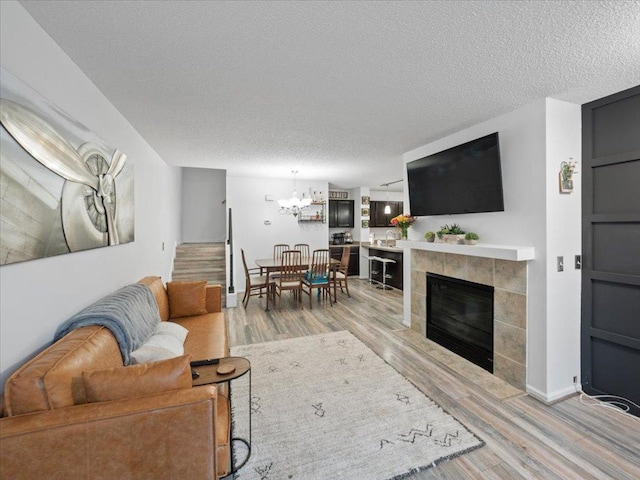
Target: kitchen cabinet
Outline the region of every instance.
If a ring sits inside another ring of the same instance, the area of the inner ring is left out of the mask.
[[[393,252],[371,248],[369,250],[369,255],[383,258],[387,258],[395,261],[395,263],[390,262],[386,264],[386,273],[387,275],[386,284],[397,289],[402,290],[403,288],[403,252]],[[382,262],[374,261],[371,262],[372,267],[371,278],[377,282],[382,283],[383,266]]]
[[[343,246],[350,246],[350,257],[348,271],[348,276],[359,276],[359,247],[356,245],[341,245],[337,246],[330,246],[330,252],[331,258],[341,260]]]
[[[395,217],[403,213],[403,202],[395,201],[370,201],[370,220],[369,227],[390,227],[390,220]],[[387,204],[388,203],[391,208],[391,213],[387,214],[384,213],[384,209]]]
[[[329,228],[354,228],[354,200],[329,200]]]

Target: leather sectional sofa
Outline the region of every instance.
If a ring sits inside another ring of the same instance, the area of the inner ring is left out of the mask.
[[[182,383],[180,388],[127,396],[130,384],[159,386],[172,380],[175,368],[166,368],[160,363],[124,367],[122,356],[112,332],[101,326],[85,326],[74,330],[44,350],[13,373],[5,384],[3,417],[0,421],[0,478],[7,479],[155,479],[216,479],[228,474],[230,459],[230,408],[225,385],[191,387],[188,361],[229,356],[226,320],[221,310],[221,286],[206,286],[206,313],[170,319],[171,304],[167,290],[159,277],[146,277],[138,282],[147,285],[155,297],[161,321],[174,321],[189,330],[184,345],[185,357],[164,361],[185,364],[189,372],[179,372]],[[97,373],[102,388],[118,399],[106,401],[91,399],[85,383],[87,374]],[[142,377],[119,380],[133,371]],[[193,299],[173,296],[174,304]],[[147,370],[145,365],[156,366]]]

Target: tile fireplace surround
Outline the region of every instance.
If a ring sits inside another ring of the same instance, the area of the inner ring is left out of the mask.
[[[524,391],[526,380],[527,292],[527,260],[533,259],[533,248],[525,247],[487,247],[474,250],[476,246],[432,244],[407,241],[402,246],[411,248],[411,328],[426,337],[426,272],[434,273],[494,287],[494,375],[520,389]]]

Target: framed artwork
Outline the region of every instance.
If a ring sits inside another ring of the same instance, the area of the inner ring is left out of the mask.
[[[134,241],[134,170],[132,161],[121,151],[110,146],[103,140],[61,109],[47,100],[5,69],[1,67],[0,96],[0,150],[1,154],[0,177],[4,192],[0,202],[0,245],[0,265],[8,264],[96,248],[116,245]]]
[[[370,203],[370,197],[368,196],[362,196],[361,200],[362,205],[369,205]]]
[[[344,191],[329,191],[329,198],[332,199],[347,199],[348,197],[348,192]]]
[[[369,220],[362,220],[361,223],[362,228],[369,228]]]
[[[361,216],[365,217],[369,217],[369,208],[362,208],[361,211]]]

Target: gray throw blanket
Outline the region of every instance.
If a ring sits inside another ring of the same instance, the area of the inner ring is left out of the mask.
[[[146,285],[138,284],[132,284],[124,287],[102,298],[79,312],[58,327],[55,334],[54,341],[56,341],[74,329],[89,325],[102,325],[109,329],[117,340],[123,359],[124,365],[130,365],[130,353],[141,346],[155,330],[160,320],[157,304],[151,291]]]

